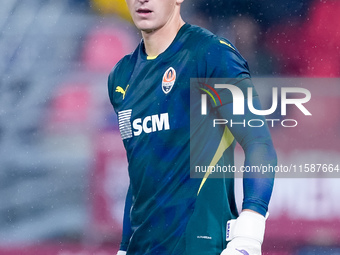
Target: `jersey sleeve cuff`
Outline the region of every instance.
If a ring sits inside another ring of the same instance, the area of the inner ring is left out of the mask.
[[[264,216],[265,217],[267,213],[268,209],[268,208],[253,202],[243,202],[242,210],[247,209],[252,210]]]
[[[119,250],[122,251],[127,251],[128,243],[129,242],[122,242],[120,245]]]

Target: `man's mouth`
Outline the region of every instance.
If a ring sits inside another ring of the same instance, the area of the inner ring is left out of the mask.
[[[142,14],[147,14],[153,12],[151,10],[144,8],[139,8],[138,10],[137,8],[137,13]]]

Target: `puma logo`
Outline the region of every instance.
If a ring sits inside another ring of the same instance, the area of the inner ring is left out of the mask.
[[[121,87],[119,86],[118,85],[115,91],[116,92],[118,92],[122,94],[123,96],[123,100],[124,100],[126,92],[129,86],[128,84],[125,90]]]

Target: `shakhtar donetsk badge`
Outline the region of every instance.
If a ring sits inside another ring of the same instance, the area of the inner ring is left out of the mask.
[[[168,94],[171,90],[172,89],[176,79],[176,70],[175,72],[174,68],[170,67],[170,69],[169,67],[165,73],[164,73],[162,81],[162,89],[165,94]]]

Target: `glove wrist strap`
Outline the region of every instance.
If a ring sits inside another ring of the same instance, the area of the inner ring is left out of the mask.
[[[243,211],[240,215],[236,220],[231,220],[227,222],[227,236],[226,240],[229,241],[233,239],[238,237],[247,238],[254,240],[262,244],[264,236],[265,228],[265,224],[266,218],[263,216],[254,212],[247,211]]]

